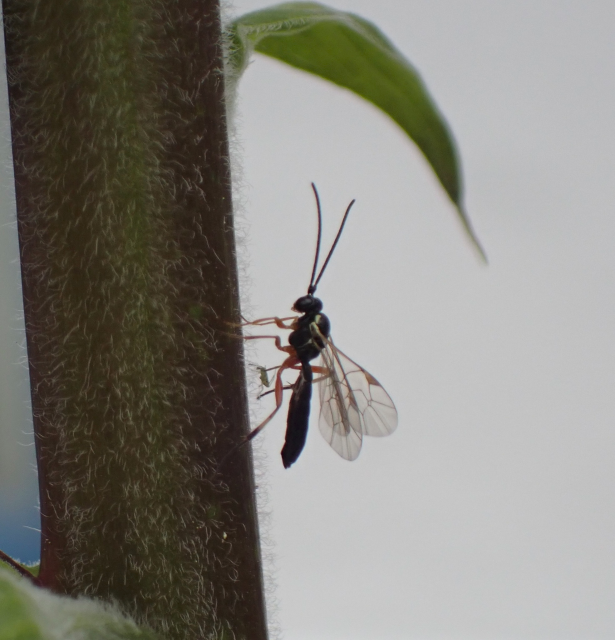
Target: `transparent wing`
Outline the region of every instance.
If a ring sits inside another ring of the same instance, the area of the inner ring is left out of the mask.
[[[357,458],[361,448],[363,435],[380,437],[388,435],[396,429],[398,422],[398,417],[393,401],[380,384],[374,377],[336,348],[330,338],[321,354],[323,366],[326,372],[320,380],[319,385],[321,408],[319,426],[322,436],[341,457],[351,461]]]

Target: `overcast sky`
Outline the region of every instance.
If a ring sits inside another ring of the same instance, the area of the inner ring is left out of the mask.
[[[288,640],[455,640],[612,639],[615,635],[614,493],[615,415],[615,215],[614,33],[615,3],[606,1],[339,0],[334,5],[374,21],[418,68],[455,134],[463,161],[467,208],[491,263],[484,267],[464,236],[449,202],[420,154],[388,118],[349,93],[263,57],[256,57],[240,85],[237,152],[243,169],[239,187],[245,312],[252,317],[286,315],[293,301],[305,292],[313,257],[315,213],[309,182],[318,184],[325,214],[325,245],[329,243],[350,199],[357,200],[340,245],[319,288],[337,345],[377,377],[398,404],[399,430],[387,439],[366,439],[360,458],[351,464],[338,457],[318,434],[316,399],[307,447],[296,465],[284,471],[279,456],[285,425],[284,415],[268,426],[257,444],[269,517],[265,524],[270,572],[277,576],[271,616]],[[20,358],[17,275],[0,280],[0,323],[9,329],[0,345],[0,421],[14,427],[11,439],[26,443],[28,429],[24,369],[13,363]],[[18,501],[5,472],[23,462],[2,441],[2,504],[20,514],[34,513],[35,487]],[[35,549],[36,533],[0,523],[0,549],[29,539]],[[5,223],[0,269],[17,256],[12,228]],[[10,172],[2,177],[2,216],[9,222],[12,214]],[[268,366],[280,363],[278,353],[266,348],[250,353],[250,360]],[[236,14],[265,6],[265,1],[235,1]],[[255,403],[255,420],[270,411],[271,397]]]

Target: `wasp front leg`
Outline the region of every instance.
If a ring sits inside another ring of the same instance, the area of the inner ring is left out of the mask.
[[[271,324],[275,324],[278,328],[288,330],[292,330],[295,328],[294,326],[298,316],[293,316],[282,318],[275,316],[274,317],[270,317],[258,319],[253,321],[246,321],[244,318],[244,322],[241,326],[263,326]],[[290,324],[286,324],[284,323],[290,320]]]

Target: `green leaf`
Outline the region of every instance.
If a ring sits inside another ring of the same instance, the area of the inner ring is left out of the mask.
[[[6,579],[5,575],[10,570],[6,569],[0,569],[0,640],[42,640],[43,638],[35,621],[30,613],[27,599],[15,588],[10,579]]]
[[[429,162],[447,193],[455,205],[464,227],[484,259],[485,255],[467,217],[462,201],[462,186],[459,163],[454,142],[448,127],[417,72],[401,53],[373,24],[355,14],[339,11],[314,2],[290,2],[246,14],[233,21],[229,28],[231,47],[230,62],[233,73],[240,75],[245,69],[253,50],[314,74],[352,91],[375,105],[391,117],[417,145]]]
[[[54,595],[47,591],[37,587],[10,569],[0,567],[0,640],[154,640],[158,637],[151,632],[140,628],[131,620],[112,607],[91,599],[83,598],[76,599]]]

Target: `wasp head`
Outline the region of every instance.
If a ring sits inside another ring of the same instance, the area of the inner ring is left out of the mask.
[[[292,310],[301,313],[317,313],[321,311],[323,307],[322,301],[310,294],[308,294],[297,299],[293,305]]]

